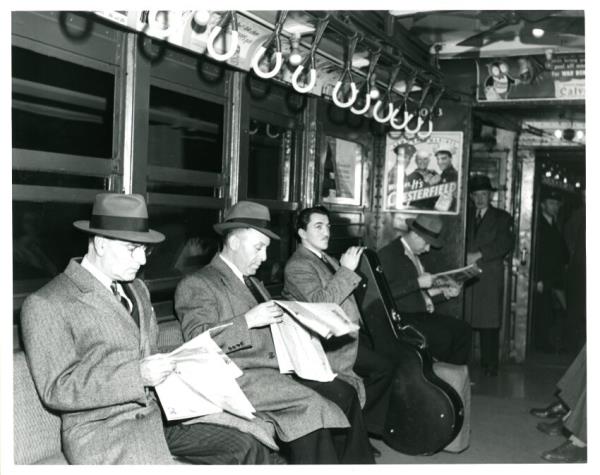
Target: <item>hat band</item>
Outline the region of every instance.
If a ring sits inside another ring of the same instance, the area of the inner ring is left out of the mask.
[[[224,221],[227,223],[242,223],[264,228],[269,228],[269,221],[260,219],[250,218],[234,218]]]
[[[92,215],[90,221],[90,228],[115,231],[148,232],[148,218],[123,217],[100,215]]]
[[[439,238],[439,233],[435,233],[424,227],[415,221],[412,224],[413,229],[417,231],[421,232],[426,235],[435,239]]]

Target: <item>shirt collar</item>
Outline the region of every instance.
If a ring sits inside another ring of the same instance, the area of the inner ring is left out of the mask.
[[[219,256],[223,261],[233,272],[243,283],[244,281],[244,276],[242,272],[230,261],[221,253],[220,252]]]
[[[88,260],[87,255],[83,257],[81,262],[81,266],[88,271],[103,285],[110,290],[111,288],[112,280],[97,267]]]
[[[307,246],[303,245],[304,248],[308,250],[314,254],[320,259],[324,258],[323,257],[323,254]]]
[[[483,218],[487,212],[489,208],[484,208],[486,209],[480,209],[482,210],[477,209],[476,212],[476,216],[479,215]]]

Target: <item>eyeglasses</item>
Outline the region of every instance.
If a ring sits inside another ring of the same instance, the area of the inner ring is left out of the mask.
[[[132,258],[134,258],[136,253],[138,250],[142,250],[142,252],[144,252],[146,258],[148,258],[152,253],[155,247],[140,244],[136,244],[128,243],[125,246],[131,255]]]

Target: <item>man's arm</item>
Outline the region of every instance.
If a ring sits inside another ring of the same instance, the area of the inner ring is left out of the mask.
[[[136,401],[145,405],[146,399],[137,351],[129,351],[122,346],[114,344],[78,346],[74,340],[72,332],[65,318],[70,307],[51,302],[46,298],[33,294],[24,303],[21,314],[24,344],[32,375],[41,398],[48,407],[61,411],[76,411],[93,409]]]

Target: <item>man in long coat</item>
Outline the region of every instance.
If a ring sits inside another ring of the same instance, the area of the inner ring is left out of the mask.
[[[251,436],[230,428],[207,424],[170,424],[163,430],[161,412],[151,388],[161,382],[173,369],[173,363],[157,352],[158,328],[147,288],[141,280],[135,278],[139,268],[146,263],[146,246],[164,241],[164,235],[148,228],[147,208],[142,196],[101,192],[95,199],[91,220],[74,222],[75,227],[91,235],[87,253],[81,261],[73,259],[64,272],[26,299],[22,308],[21,319],[25,350],[35,385],[43,404],[61,414],[63,453],[70,464],[174,464],[172,453],[194,463],[269,463],[269,451]]]
[[[176,313],[182,324],[184,338],[189,339],[210,328],[226,325],[214,338],[221,348],[245,373],[237,380],[244,392],[257,411],[257,416],[272,424],[280,441],[284,442],[292,463],[372,463],[373,459],[362,423],[361,409],[355,389],[337,378],[328,383],[315,382],[280,373],[277,357],[269,325],[281,321],[281,310],[271,299],[263,284],[252,276],[266,258],[266,251],[271,239],[280,239],[269,227],[270,218],[269,209],[257,203],[242,200],[232,207],[223,223],[215,224],[215,230],[224,236],[223,251],[215,256],[209,265],[183,279],[177,287],[175,298]],[[332,368],[337,368],[342,362],[331,361]]]
[[[475,207],[468,209],[466,242],[467,252],[467,264],[476,263],[482,271],[479,277],[473,280],[465,286],[465,319],[476,330],[480,331],[481,364],[485,375],[496,376],[498,371],[499,353],[499,330],[502,320],[502,302],[504,286],[504,259],[512,251],[514,244],[512,229],[512,217],[506,212],[490,205],[493,188],[488,177],[483,175],[475,175],[469,182],[470,197]]]

